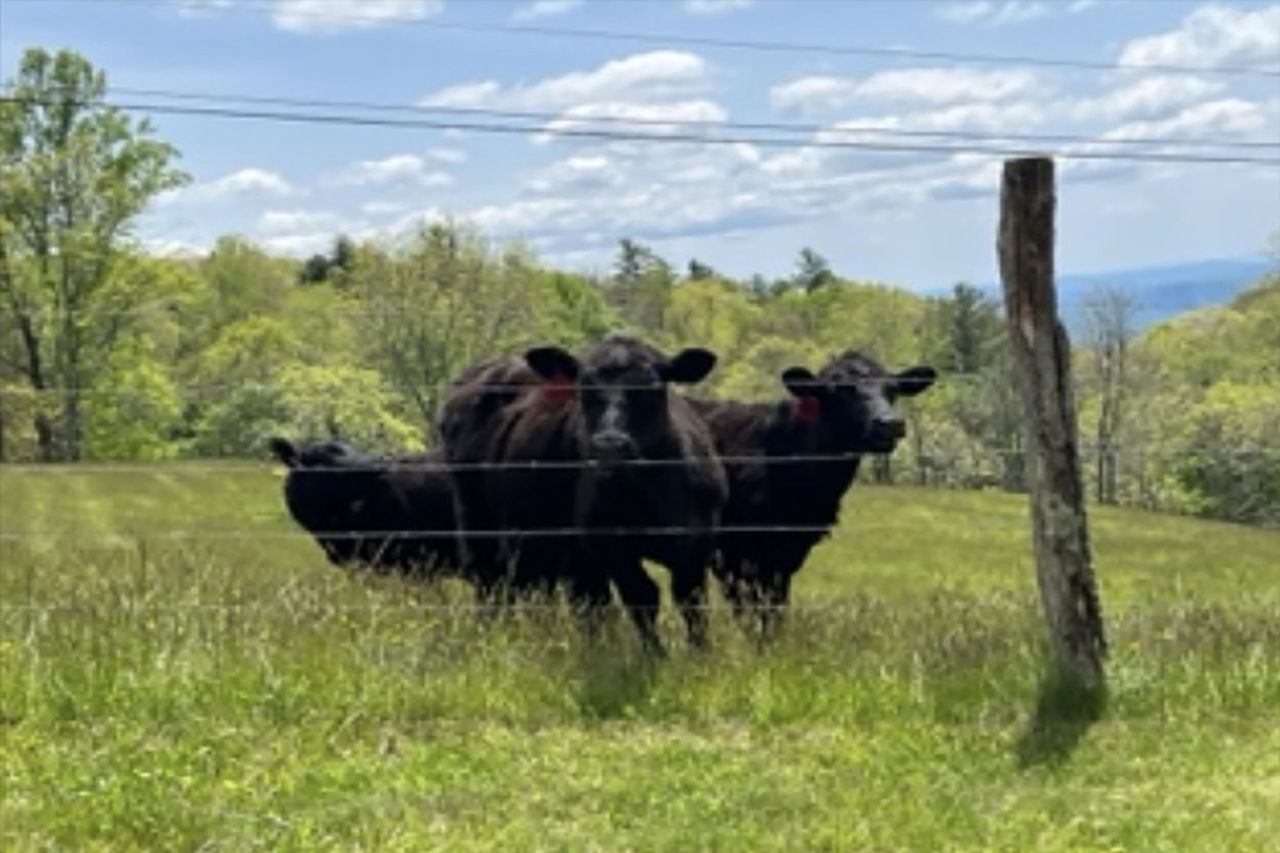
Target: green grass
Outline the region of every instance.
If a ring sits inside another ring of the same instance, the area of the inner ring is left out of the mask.
[[[457,606],[470,600],[458,584],[427,590],[346,575],[328,566],[310,541],[282,538],[171,541],[156,530],[291,532],[269,470],[206,470],[167,464],[144,473],[0,472],[0,533],[61,531],[61,537],[0,543],[0,849],[153,849],[744,850],[748,849],[1099,850],[1277,850],[1280,830],[1280,534],[1133,511],[1094,509],[1091,516],[1099,580],[1113,648],[1106,708],[1077,712],[1043,685],[1043,645],[1022,496],[858,487],[838,535],[818,550],[796,584],[797,610],[776,646],[759,651],[717,609],[710,653],[689,653],[669,607],[663,624],[674,654],[662,664],[646,663],[625,623],[595,648],[582,643],[563,613],[534,612],[486,626]]]

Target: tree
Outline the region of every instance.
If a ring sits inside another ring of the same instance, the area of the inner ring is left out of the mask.
[[[618,257],[615,263],[615,272],[609,283],[608,292],[611,303],[625,319],[643,332],[660,333],[665,329],[666,309],[676,276],[668,263],[647,246],[625,237],[620,241]]]
[[[921,324],[921,356],[952,379],[916,404],[933,415],[928,428],[951,439],[948,446],[933,445],[928,452],[935,473],[956,484],[968,487],[994,485],[1017,492],[1025,488],[1025,468],[1022,447],[1020,402],[1013,386],[1005,329],[998,304],[977,288],[962,282],[955,285],[950,296],[929,299]],[[916,445],[919,452],[925,453],[923,440]]]
[[[793,280],[796,287],[807,293],[811,293],[836,281],[836,277],[832,271],[826,258],[811,248],[805,247],[800,252],[797,261],[797,270]]]
[[[699,261],[696,258],[689,261],[688,270],[688,278],[692,281],[700,281],[715,278],[717,275],[716,271],[710,266]]]
[[[1090,356],[1089,375],[1095,387],[1097,410],[1095,425],[1095,479],[1096,499],[1101,503],[1118,503],[1118,455],[1117,440],[1122,427],[1128,390],[1130,345],[1135,334],[1137,305],[1134,297],[1117,288],[1099,285],[1085,301],[1085,347]]]
[[[650,248],[639,242],[628,238],[622,238],[619,242],[618,258],[615,262],[615,279],[626,281],[638,279],[653,262],[655,256]]]
[[[104,297],[111,289],[134,220],[156,194],[182,184],[186,175],[171,167],[177,150],[151,136],[151,126],[103,103],[107,79],[83,57],[69,50],[53,54],[37,47],[24,53],[16,78],[3,86],[4,99],[0,104],[0,249],[0,318],[9,329],[0,329],[0,337],[16,337],[15,356],[4,365],[43,399],[33,415],[39,458],[46,461],[79,459],[83,434],[83,389],[94,384],[117,344],[126,337],[134,321],[128,308]]]
[[[447,221],[429,225],[403,245],[392,249],[367,244],[357,249],[344,291],[359,304],[354,319],[369,364],[379,370],[398,394],[412,407],[413,420],[432,436],[441,396],[450,380],[476,360],[549,340],[573,347],[586,333],[599,334],[607,324],[608,313],[599,294],[582,278],[544,270],[527,250],[517,244],[494,248],[475,231]]]
[[[299,282],[306,284],[322,283],[328,279],[330,266],[330,261],[328,257],[322,254],[316,254],[308,258],[303,264],[299,272]]]
[[[330,255],[316,254],[306,260],[299,271],[299,282],[306,284],[313,284],[329,281],[348,271],[353,261],[356,247],[353,241],[345,235],[339,235],[335,240]]]

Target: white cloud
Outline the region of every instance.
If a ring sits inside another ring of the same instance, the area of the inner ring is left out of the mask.
[[[323,230],[336,231],[345,228],[348,224],[344,218],[333,212],[298,210],[285,211],[269,210],[262,213],[258,220],[258,231],[271,235],[286,235]]]
[[[717,15],[744,9],[753,5],[754,0],[683,0],[682,6],[688,13],[698,15]]]
[[[326,251],[332,246],[335,235],[334,231],[325,230],[315,232],[291,234],[263,237],[256,241],[260,245],[271,253],[300,256],[314,254]]]
[[[762,175],[752,161],[759,156],[750,146],[707,147],[702,145],[672,143],[659,149],[643,144],[613,142],[582,149],[535,172],[525,184],[525,196],[512,202],[491,204],[460,214],[491,233],[533,239],[556,237],[558,242],[580,245],[585,234],[620,235],[630,233],[678,234],[694,230],[715,234],[725,227],[776,215],[768,210],[775,202],[754,190]]]
[[[838,108],[848,103],[856,97],[858,81],[852,79],[827,76],[809,76],[771,87],[769,93],[771,102],[775,108],[785,111],[814,111]]]
[[[1121,66],[1133,66],[1171,64],[1210,67],[1233,63],[1262,63],[1273,68],[1280,66],[1280,4],[1252,10],[1212,5],[1195,9],[1181,23],[1178,29],[1166,33],[1133,39],[1123,47],[1118,61]]]
[[[584,128],[607,131],[611,129],[633,134],[669,135],[675,133],[697,133],[700,125],[711,125],[727,120],[729,113],[720,105],[707,99],[652,104],[624,102],[592,103],[570,108],[559,117],[543,126],[545,131],[562,131],[567,129]],[[534,139],[540,142],[549,141],[555,134],[545,132]]]
[[[291,255],[307,255],[328,250],[337,235],[346,234],[362,240],[376,235],[366,221],[350,219],[336,212],[297,209],[293,210],[266,210],[257,219],[256,240],[265,248],[273,252]]]
[[[438,147],[429,149],[424,153],[427,158],[433,159],[443,163],[454,164],[464,163],[467,159],[467,154],[464,150],[453,148]]]
[[[156,198],[157,207],[179,203],[194,204],[215,202],[232,198],[250,196],[287,196],[297,194],[297,190],[278,174],[270,171],[251,167],[242,169],[215,180],[196,183],[162,193]]]
[[[935,8],[935,14],[940,18],[949,22],[966,24],[975,22],[989,16],[997,5],[991,0],[972,0],[972,2],[957,2],[946,2],[939,5]]]
[[[883,180],[909,169],[939,163],[939,152],[916,147],[949,144],[938,140],[905,138],[881,132],[900,130],[939,132],[975,131],[993,134],[1006,133],[1024,133],[1046,121],[1046,111],[1038,101],[1013,101],[1006,103],[969,103],[952,105],[938,109],[897,114],[855,117],[828,125],[812,136],[818,146],[794,149],[767,157],[761,164],[761,171],[783,185],[820,187],[834,177],[856,174],[881,175]],[[1000,148],[1000,139],[991,139],[987,145]],[[883,146],[882,150],[865,150],[866,145]],[[829,147],[834,144],[844,144],[852,147]]]
[[[813,111],[838,108],[859,99],[940,104],[974,101],[1002,101],[1039,92],[1043,86],[1034,73],[1024,70],[987,70],[928,68],[906,68],[878,72],[863,79],[822,76],[806,77],[772,87],[770,91],[771,101],[776,108],[788,111]]]
[[[602,190],[620,183],[621,175],[612,165],[610,158],[601,152],[596,154],[573,156],[544,168],[526,183],[526,190],[536,194],[545,194]]]
[[[447,218],[446,212],[440,208],[432,206],[407,213],[378,231],[378,236],[389,237],[398,237]]]
[[[1044,0],[1005,0],[998,2],[991,0],[971,0],[967,2],[944,2],[935,7],[935,15],[941,19],[952,23],[965,24],[983,23],[989,26],[1000,26],[1025,22],[1045,17],[1054,12],[1054,7]],[[1080,11],[1088,6],[1077,7],[1081,3],[1089,0],[1079,0],[1068,7],[1071,12]]]
[[[475,81],[448,86],[420,100],[418,105],[427,106],[460,107],[475,107],[490,104],[503,93],[501,85],[495,81]]]
[[[1212,95],[1220,93],[1225,87],[1223,83],[1185,75],[1146,77],[1096,97],[1077,100],[1070,107],[1071,116],[1079,120],[1100,119],[1110,121],[1121,121],[1144,118],[1160,118]]]
[[[563,15],[582,5],[582,0],[534,0],[536,1],[519,7],[512,13],[512,21],[525,21],[548,17]]]
[[[144,251],[154,256],[180,258],[194,258],[201,257],[207,254],[211,247],[211,243],[203,243],[168,237],[154,237],[141,240]]]
[[[180,0],[176,5],[178,14],[183,17],[206,17],[233,6],[231,0]]]
[[[524,109],[557,109],[595,102],[629,100],[653,101],[700,88],[706,83],[707,69],[705,61],[697,55],[686,51],[656,50],[627,56],[609,61],[591,70],[573,72],[530,83],[521,83],[506,87],[494,80],[474,81],[453,85],[429,94],[419,102],[426,106],[480,107],[499,105]]]
[[[934,110],[893,115],[851,119],[834,125],[835,129],[863,127],[894,129],[915,129],[927,131],[980,131],[992,133],[1008,132],[1015,134],[1021,133],[1045,120],[1045,109],[1035,101],[1012,101],[1000,103],[977,102],[951,105]],[[824,138],[820,132],[818,139]]]
[[[1246,136],[1268,128],[1275,117],[1265,104],[1236,98],[1226,98],[1197,104],[1186,108],[1171,116],[1157,120],[1129,122],[1102,134],[1102,139],[1173,139],[1208,134],[1219,136],[1231,135]]]
[[[404,212],[410,208],[406,203],[376,200],[362,203],[360,209],[365,215],[374,216],[392,215]]]
[[[337,186],[376,186],[392,184],[411,184],[426,188],[451,186],[455,181],[449,173],[431,169],[425,157],[414,154],[396,154],[381,159],[361,161],[344,171],[328,177],[326,183]]]
[[[1033,73],[1023,70],[999,70],[987,71],[963,69],[918,68],[883,71],[872,75],[859,84],[857,93],[861,97],[882,100],[915,101],[931,103],[951,103],[968,100],[985,101],[1002,101],[1012,97],[1029,94],[1039,88],[1039,81]]]
[[[350,30],[368,29],[408,21],[425,19],[440,13],[444,7],[444,0],[277,0],[272,13],[273,21],[278,28],[293,32],[309,34],[328,34]]]
[[[1080,13],[1096,6],[1101,0],[1073,0],[1068,6],[1068,12],[1072,14]]]

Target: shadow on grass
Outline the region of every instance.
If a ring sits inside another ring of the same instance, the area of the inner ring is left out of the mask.
[[[1059,765],[1068,760],[1090,727],[1104,716],[1107,703],[1107,686],[1090,687],[1058,668],[1052,667],[1040,682],[1034,714],[1015,746],[1020,768],[1024,769],[1044,765]]]
[[[585,717],[602,720],[623,718],[648,698],[652,690],[657,670],[657,662],[653,656],[642,652],[605,644],[588,646],[581,651],[579,661],[579,687],[577,693],[577,705]]]

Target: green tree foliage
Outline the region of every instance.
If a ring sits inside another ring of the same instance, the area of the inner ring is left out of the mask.
[[[714,278],[688,280],[673,289],[666,309],[667,331],[662,341],[672,349],[693,345],[706,347],[717,353],[720,367],[709,376],[709,388],[720,389],[727,375],[724,368],[739,361],[747,348],[754,344],[751,335],[743,332],[758,326],[763,311],[745,291],[731,282]]]
[[[688,278],[693,281],[705,280],[715,278],[717,275],[714,269],[710,265],[703,263],[696,259],[690,259],[688,267]]]
[[[650,247],[625,237],[620,243],[614,274],[607,282],[608,302],[638,331],[653,334],[662,334],[666,327],[666,308],[676,282],[676,276],[669,263],[660,257]]]
[[[36,406],[32,417],[40,459],[76,459],[82,455],[84,402],[81,389],[99,384],[116,346],[129,335],[133,321],[129,309],[147,297],[145,290],[122,281],[122,263],[132,222],[154,196],[181,183],[185,176],[171,166],[177,152],[168,144],[152,138],[150,125],[103,103],[107,83],[104,74],[75,52],[30,49],[22,57],[16,77],[3,85],[4,102],[0,102],[0,290],[4,366],[9,383],[19,379],[48,401]]]
[[[473,230],[447,221],[424,228],[404,245],[391,248],[365,244],[356,250],[347,278],[349,291],[360,306],[354,321],[369,362],[389,379],[396,392],[410,404],[412,420],[425,429],[434,424],[446,382],[475,360],[551,338],[571,345],[608,327],[606,304],[584,279],[544,270],[530,252],[519,246],[494,247]]]
[[[140,122],[104,105],[105,78],[74,52],[25,54],[0,108],[0,460],[163,459],[178,456],[262,455],[267,436],[342,437],[372,450],[419,448],[433,443],[438,406],[451,379],[474,361],[550,341],[573,349],[613,328],[627,328],[668,349],[697,344],[716,351],[720,363],[699,393],[759,401],[784,395],[778,375],[792,365],[816,369],[837,353],[858,349],[895,368],[932,363],[944,377],[928,394],[898,404],[908,420],[908,438],[892,458],[863,467],[877,478],[959,487],[1024,488],[1022,418],[1000,306],[976,287],[961,282],[946,296],[924,298],[897,288],[843,278],[813,249],[802,249],[791,277],[734,281],[697,259],[682,277],[648,245],[622,239],[612,272],[601,280],[549,268],[522,244],[492,242],[474,228],[438,221],[399,241],[356,242],[337,235],[330,250],[302,262],[274,256],[243,237],[225,236],[196,261],[148,257],[131,240],[130,226],[152,197],[185,180],[171,165],[177,153]],[[1193,311],[1139,332],[1132,303],[1120,290],[1094,293],[1074,358],[1085,474],[1097,499],[1257,523],[1280,524],[1280,267],[1227,305]]]
[[[426,440],[424,430],[397,415],[394,393],[379,373],[367,368],[286,363],[272,376],[264,380],[239,383],[229,390],[199,421],[192,449],[199,455],[214,456],[260,455],[269,437],[282,434],[305,438],[343,438],[369,450],[382,451],[422,447]]]
[[[1238,521],[1280,523],[1280,455],[1275,438],[1280,429],[1280,283],[1274,274],[1236,297],[1229,305],[1189,312],[1157,325],[1136,339],[1134,350],[1142,370],[1129,391],[1128,406],[1143,415],[1132,419],[1119,442],[1122,458],[1118,500],[1154,507],[1170,508]]]
[[[801,250],[797,259],[796,270],[793,280],[794,286],[807,293],[811,293],[836,282],[837,278],[832,271],[826,258],[811,248],[806,247]]]
[[[332,280],[341,283],[343,274],[349,269],[353,260],[356,247],[354,242],[343,234],[335,239],[331,254],[315,254],[305,261],[298,273],[299,281],[303,283],[317,283]]]
[[[1083,413],[1083,427],[1093,426],[1092,430],[1085,429],[1083,435],[1092,440],[1091,455],[1093,459],[1092,482],[1097,500],[1101,503],[1117,503],[1121,459],[1120,445],[1134,389],[1132,385],[1136,377],[1132,346],[1136,331],[1135,317],[1138,305],[1131,295],[1117,288],[1100,286],[1091,293],[1085,304],[1085,327],[1082,358],[1078,359],[1077,380],[1083,394],[1092,404],[1089,411]]]

